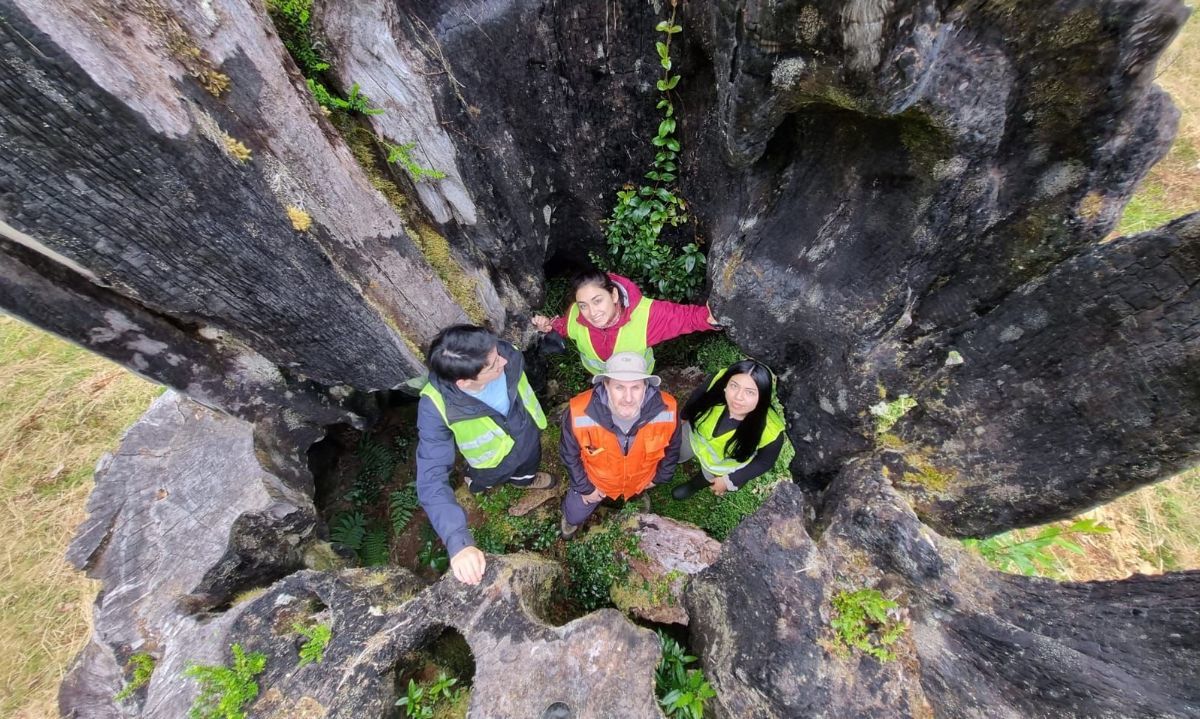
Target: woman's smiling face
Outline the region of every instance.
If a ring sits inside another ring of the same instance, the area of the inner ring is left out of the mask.
[[[598,285],[591,284],[582,286],[576,293],[575,298],[581,314],[591,324],[598,329],[606,328],[616,323],[621,313],[618,290],[606,291]]]

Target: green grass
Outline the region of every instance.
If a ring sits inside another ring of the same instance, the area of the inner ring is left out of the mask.
[[[0,316],[0,534],[7,546],[20,549],[0,555],[0,622],[0,717],[57,717],[56,688],[71,659],[86,643],[91,602],[98,587],[64,562],[63,551],[81,520],[94,466],[103,452],[113,450],[121,434],[162,390],[110,362],[15,319]]]
[[[1149,231],[1178,217],[1180,213],[1172,204],[1162,184],[1151,181],[1143,184],[1127,204],[1116,231],[1120,235],[1130,235]]]
[[[1167,155],[1151,169],[1126,207],[1115,234],[1124,235],[1146,231],[1183,215],[1200,210],[1200,14],[1194,11],[1180,33],[1158,62],[1156,83],[1169,93],[1181,116],[1176,137]]]
[[[757,510],[770,494],[775,485],[789,478],[788,464],[795,455],[790,443],[786,443],[773,469],[752,480],[738,490],[719,496],[707,489],[696,493],[686,500],[677,500],[672,497],[671,490],[688,479],[692,472],[700,472],[698,463],[692,462],[677,468],[672,483],[651,489],[650,496],[654,513],[698,526],[719,541],[724,541],[742,520]]]

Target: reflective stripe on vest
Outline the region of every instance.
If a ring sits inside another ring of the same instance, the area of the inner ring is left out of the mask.
[[[714,433],[721,417],[723,404],[711,408],[692,426],[688,439],[694,455],[705,470],[714,475],[726,475],[743,467],[753,460],[754,454],[745,461],[740,462],[726,456],[727,446],[734,436],[736,428],[714,438]],[[768,408],[766,422],[756,452],[776,440],[785,429],[785,424],[774,408]],[[709,385],[710,390],[724,375],[727,370],[717,374]]]
[[[471,467],[485,469],[498,466],[511,451],[516,442],[489,416],[459,420],[452,423],[447,421],[444,399],[432,383],[427,383],[420,394],[430,399],[454,436],[457,447]],[[547,425],[544,413],[523,372],[518,381],[518,393],[523,405],[539,429],[545,429]]]
[[[654,372],[654,354],[648,343],[648,324],[650,313],[650,308],[654,301],[643,297],[633,309],[628,322],[618,330],[613,352],[633,352],[642,354],[646,361],[648,374]],[[604,372],[605,360],[601,359],[592,344],[589,327],[579,323],[580,313],[578,304],[572,304],[567,317],[567,336],[575,343],[585,368],[595,376]]]
[[[582,463],[589,480],[608,497],[633,497],[651,484],[677,426],[677,408],[675,399],[665,392],[660,394],[666,407],[649,422],[638,429],[627,454],[622,452],[620,442],[615,433],[601,426],[585,413],[594,391],[589,390],[572,399],[569,405],[572,432],[579,444]]]

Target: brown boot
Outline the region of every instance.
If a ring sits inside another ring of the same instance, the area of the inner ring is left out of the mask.
[[[553,488],[557,483],[557,478],[550,474],[545,472],[537,472],[530,484],[521,486],[522,489],[532,489],[536,490]]]

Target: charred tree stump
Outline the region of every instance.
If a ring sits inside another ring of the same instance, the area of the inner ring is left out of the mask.
[[[1177,114],[1153,81],[1155,62],[1187,14],[1178,0],[767,3],[756,1],[682,4],[677,50],[681,187],[693,221],[663,241],[699,241],[709,251],[709,299],[737,343],[778,370],[803,496],[789,486],[738,532],[741,543],[696,582],[688,604],[727,715],[1197,716],[1195,573],[1077,586],[991,574],[941,537],[987,534],[1069,515],[1195,464],[1198,448],[1200,216],[1133,237],[1107,239],[1135,184],[1168,147]],[[309,488],[302,453],[331,423],[369,423],[375,396],[422,372],[419,348],[442,326],[471,317],[519,340],[541,295],[543,269],[603,248],[599,227],[620,184],[640,178],[653,154],[656,12],[653,3],[440,2],[314,3],[312,23],[343,92],[355,84],[386,113],[353,121],[373,145],[352,148],[314,101],[259,2],[0,0],[0,307],[252,424],[260,462],[291,491]],[[844,656],[829,645],[828,599],[849,580],[903,596],[907,630],[895,664]],[[105,705],[122,645],[190,619],[165,611],[142,631],[109,614],[64,693],[67,710]],[[367,158],[385,144],[416,143],[420,162],[447,174],[440,182],[411,182],[393,174],[386,198]],[[870,408],[907,393],[917,405],[893,427],[877,427]],[[788,610],[766,624],[771,599],[782,595]],[[736,608],[763,604],[760,614],[740,618]]]

